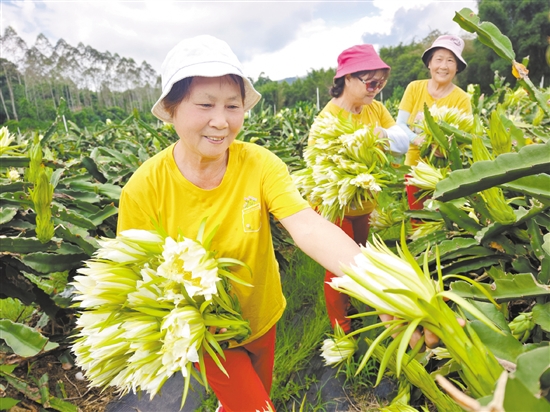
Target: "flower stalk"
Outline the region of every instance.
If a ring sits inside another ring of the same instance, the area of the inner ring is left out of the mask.
[[[390,336],[394,337],[388,348],[382,361],[378,377],[378,383],[392,354],[396,355],[396,374],[399,375],[404,365],[404,360],[410,339],[417,327],[427,328],[438,336],[460,368],[459,374],[473,394],[478,397],[490,394],[502,370],[494,356],[481,342],[471,327],[462,328],[456,319],[457,315],[448,305],[446,301],[450,300],[496,331],[502,333],[488,318],[467,301],[454,293],[443,288],[443,281],[437,248],[438,281],[432,280],[428,268],[428,252],[425,253],[423,268],[419,266],[407,248],[405,240],[405,231],[403,226],[401,236],[401,247],[397,247],[398,255],[394,254],[380,239],[375,238],[372,244],[368,243],[355,258],[355,265],[342,268],[346,276],[339,278],[334,278],[329,284],[335,289],[360,300],[380,313],[391,315],[393,319],[363,328],[353,332],[347,336],[359,334],[367,330],[382,326],[386,327],[370,346],[362,360],[358,372],[364,367],[377,346]],[[480,286],[473,281],[469,280],[476,287]],[[417,346],[423,343],[422,338]],[[413,348],[413,352],[419,348]]]

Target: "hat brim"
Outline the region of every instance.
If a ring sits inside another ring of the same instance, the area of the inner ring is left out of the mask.
[[[258,102],[261,98],[261,94],[256,91],[250,79],[244,76],[239,68],[225,62],[215,61],[203,62],[184,67],[180,69],[168,80],[163,88],[162,94],[152,108],[151,112],[160,120],[167,123],[173,123],[172,116],[165,109],[162,101],[172,89],[173,85],[179,81],[189,77],[194,77],[198,76],[205,77],[220,77],[230,74],[234,74],[239,76],[243,79],[245,92],[243,107],[245,111],[252,109]]]

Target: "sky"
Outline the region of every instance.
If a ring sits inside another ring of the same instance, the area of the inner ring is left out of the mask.
[[[165,56],[180,40],[202,34],[210,34],[227,42],[243,64],[245,74],[255,80],[261,75],[274,80],[307,75],[308,71],[336,67],[338,53],[356,44],[371,43],[378,50],[384,46],[395,46],[421,40],[433,30],[460,35],[467,34],[452,20],[456,12],[466,7],[477,13],[477,2],[473,0],[447,1],[412,0],[330,1],[252,0],[230,1],[226,0],[180,1],[148,0],[137,1],[109,0],[82,1],[76,0],[16,1],[0,0],[0,31],[3,36],[6,27],[11,26],[30,48],[39,34],[43,33],[54,46],[60,38],[72,46],[82,43],[102,52],[118,53],[122,57],[132,58],[139,64],[145,60],[159,73]]]

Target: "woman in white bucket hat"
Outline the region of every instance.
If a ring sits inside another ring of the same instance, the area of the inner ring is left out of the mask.
[[[222,363],[229,376],[225,375],[207,354],[205,360],[208,382],[220,402],[219,411],[238,411],[275,410],[269,396],[271,387],[275,344],[275,325],[286,307],[270,230],[269,215],[273,215],[288,231],[297,245],[307,254],[337,276],[342,276],[341,264],[349,266],[360,252],[359,246],[337,226],[324,219],[312,209],[295,188],[286,166],[278,157],[263,147],[235,139],[244,122],[244,114],[259,101],[260,96],[242,71],[240,62],[226,43],[211,36],[203,35],[181,41],[168,54],[161,68],[162,93],[152,110],[153,114],[165,122],[173,124],[180,139],[144,163],[133,175],[123,189],[120,200],[117,232],[132,229],[154,229],[152,221],[161,217],[163,226],[174,239],[178,234],[195,239],[201,222],[206,216],[208,227],[219,227],[210,247],[221,255],[245,262],[251,269],[252,277],[246,269],[235,267],[235,274],[254,286],[250,287],[232,282],[232,291],[238,296],[243,317],[249,321],[252,335],[242,343],[230,342]]]
[[[170,236],[177,237],[178,233],[189,238],[196,238],[200,223],[206,216],[208,228],[220,225],[211,246],[222,255],[243,261],[252,269],[252,277],[246,269],[235,269],[235,274],[254,286],[248,287],[233,282],[232,289],[239,298],[243,317],[250,321],[251,337],[238,345],[233,341],[225,351],[226,360],[222,362],[228,373],[228,379],[209,356],[205,356],[208,381],[221,404],[220,411],[256,411],[274,407],[269,397],[274,359],[275,325],[284,311],[286,302],[282,292],[280,277],[270,231],[269,215],[273,214],[288,231],[298,246],[326,268],[341,276],[340,264],[350,264],[360,251],[359,246],[340,229],[313,211],[295,188],[285,164],[275,155],[263,147],[235,139],[243,124],[245,113],[259,101],[260,96],[242,70],[240,62],[225,42],[210,36],[198,36],[181,42],[169,52],[162,66],[162,94],[152,109],[154,115],[165,122],[174,124],[179,140],[147,161],[136,171],[122,191],[117,232],[129,229],[154,229],[151,220],[162,216],[162,224]]]
[[[453,83],[455,76],[466,68],[467,64],[462,55],[464,47],[464,42],[460,37],[453,35],[442,35],[437,38],[429,48],[424,51],[421,58],[430,72],[431,79],[413,81],[407,87],[399,106],[397,122],[409,136],[410,146],[405,159],[405,164],[411,166],[416,165],[420,158],[420,151],[418,146],[422,143],[417,134],[411,130],[415,121],[423,117],[424,103],[429,107],[434,105],[440,107],[457,108],[468,114],[472,114],[472,109],[469,94],[464,91]],[[418,201],[414,196],[415,186],[406,186],[410,209],[422,209],[422,201]]]

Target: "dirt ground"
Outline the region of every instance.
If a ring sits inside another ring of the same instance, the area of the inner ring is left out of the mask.
[[[0,379],[5,387],[5,391],[0,388],[0,396],[14,398],[21,401],[16,405],[7,411],[11,412],[38,412],[44,406],[32,400],[34,398],[40,399],[38,381],[47,374],[47,387],[51,396],[61,398],[77,407],[79,412],[104,412],[108,403],[116,396],[112,388],[107,389],[102,392],[100,388],[90,388],[86,380],[79,379],[80,368],[64,363],[59,360],[65,349],[56,349],[56,350],[34,358],[30,358],[25,361],[13,356],[1,358],[1,363],[6,364],[20,363],[13,373],[14,377],[20,382],[26,383],[27,395],[23,394],[24,389],[18,390],[11,384],[6,384],[4,379]]]

